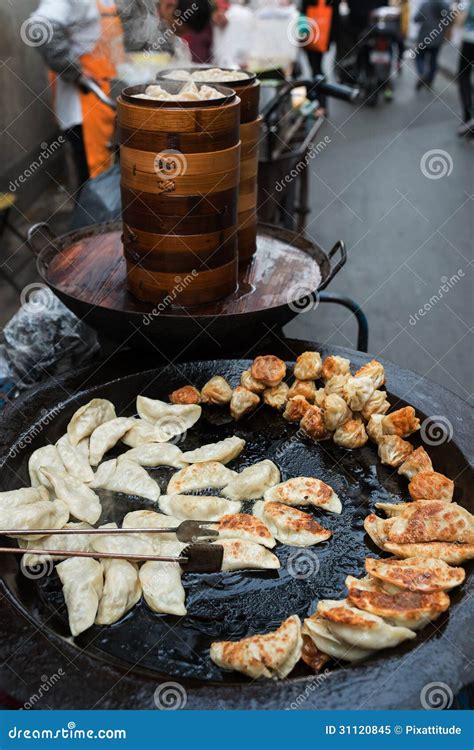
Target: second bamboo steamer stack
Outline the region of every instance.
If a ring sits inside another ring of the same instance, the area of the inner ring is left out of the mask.
[[[214,301],[232,294],[237,286],[238,262],[238,216],[240,157],[240,100],[233,90],[215,84],[223,98],[197,101],[173,101],[136,98],[137,94],[143,95],[146,85],[125,88],[118,100],[118,135],[120,146],[122,208],[124,231],[123,240],[129,290],[140,300],[157,303],[165,299],[171,304],[195,305]],[[161,81],[164,88],[172,93],[179,91],[180,85]]]

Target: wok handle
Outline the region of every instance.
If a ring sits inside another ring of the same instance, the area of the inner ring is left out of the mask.
[[[339,251],[340,255],[339,259],[334,266],[330,266],[329,274],[319,287],[319,291],[325,289],[329,283],[336,275],[345,264],[347,259],[347,253],[345,244],[342,240],[338,240],[327,255],[329,262]]]
[[[40,222],[33,225],[28,229],[27,236],[27,244],[34,256],[38,257],[43,246],[45,238],[47,243],[53,245],[53,241],[57,238],[56,237],[47,222]],[[39,234],[43,240],[43,245],[42,247],[37,247],[36,240]]]

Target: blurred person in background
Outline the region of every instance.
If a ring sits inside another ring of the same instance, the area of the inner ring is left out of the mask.
[[[332,41],[337,41],[339,14],[339,0],[302,0],[301,13],[309,19],[307,32],[308,40],[305,49],[313,76],[323,74],[323,59]],[[317,114],[325,114],[327,109],[326,99],[322,94],[319,99],[321,107]]]
[[[448,3],[443,0],[424,0],[414,18],[414,22],[420,25],[415,51],[416,55],[415,60],[418,77],[416,84],[417,90],[424,86],[430,88],[434,81],[438,67],[438,55],[444,41],[448,24],[443,23],[449,13],[450,7]]]
[[[177,0],[176,11],[176,33],[186,41],[190,50],[193,63],[210,63],[212,58],[213,34],[211,19],[212,15],[212,9],[209,0]]]
[[[470,0],[469,6],[462,17],[462,43],[460,51],[458,74],[458,83],[462,109],[462,114],[464,122],[458,130],[458,136],[474,136],[474,117],[472,91],[472,73],[474,62],[474,0]]]
[[[85,85],[86,78],[93,79],[107,96],[111,92],[111,81],[116,75],[116,64],[124,58],[123,31],[117,8],[113,0],[41,0],[38,9],[30,16],[32,25],[36,22],[39,29],[44,29],[47,23],[48,33],[44,43],[37,48],[52,73],[52,82],[55,112],[60,126],[71,146],[78,177],[81,185],[90,177],[95,177],[110,167],[114,161],[110,145],[113,139],[116,114],[94,94],[88,91]]]

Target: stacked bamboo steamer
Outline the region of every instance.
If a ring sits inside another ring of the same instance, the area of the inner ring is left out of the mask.
[[[213,87],[222,94],[222,98],[191,101],[177,101],[136,98],[135,94],[144,94],[147,85],[126,87],[118,100],[118,137],[120,149],[122,210],[124,231],[123,242],[127,268],[128,289],[139,299],[148,302],[187,305],[196,305],[214,301],[232,294],[237,287],[238,261],[237,243],[240,160],[240,99],[233,90],[217,85]],[[160,82],[161,87],[173,94],[180,90],[182,83]]]
[[[258,168],[258,143],[261,119],[259,111],[260,84],[255,74],[229,68],[219,68],[231,74],[236,74],[233,78],[227,76],[224,85],[229,87],[235,91],[241,100],[240,123],[241,155],[238,212],[238,243],[239,261],[244,264],[250,261],[256,250],[257,226],[257,190]],[[190,72],[199,71],[199,81],[212,86],[216,83],[214,78],[205,79],[205,68],[195,68],[171,68],[163,71],[156,77],[160,80],[173,80],[170,76],[175,72]]]

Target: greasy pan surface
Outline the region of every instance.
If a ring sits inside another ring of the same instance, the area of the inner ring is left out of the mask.
[[[187,449],[237,433],[248,441],[244,453],[229,465],[236,470],[267,457],[279,464],[283,479],[299,475],[316,475],[332,485],[343,501],[343,512],[340,516],[314,510],[315,517],[334,533],[329,542],[301,550],[278,544],[276,550],[281,562],[281,571],[184,575],[188,616],[182,619],[153,613],[141,602],[124,620],[109,628],[94,627],[77,639],[72,650],[85,649],[85,654],[100,662],[159,679],[177,679],[192,691],[194,686],[202,685],[196,695],[204,699],[203,686],[215,684],[241,690],[250,700],[253,690],[247,678],[220,670],[209,660],[208,649],[212,639],[237,639],[251,633],[271,630],[290,614],[296,613],[302,618],[313,612],[319,598],[341,598],[346,574],[363,575],[365,555],[380,556],[364,532],[362,522],[377,501],[408,497],[406,481],[378,462],[373,446],[350,452],[326,442],[318,445],[295,438],[295,427],[285,423],[277,413],[264,406],[251,416],[236,424],[229,419],[227,410],[206,410],[180,446]],[[222,373],[235,385],[247,362],[226,361],[190,364],[134,375],[90,390],[65,403],[50,422],[48,413],[32,415],[41,418],[42,428],[30,430],[31,442],[13,453],[0,472],[1,491],[27,484],[27,459],[33,449],[60,438],[74,410],[95,395],[112,399],[119,414],[133,415],[135,396],[139,393],[165,399],[170,391],[188,381],[201,387],[212,374]],[[32,581],[18,572],[18,561],[2,562],[7,596],[39,627],[46,630],[49,637],[66,646],[69,630],[59,582],[55,574]],[[439,640],[455,616],[460,614],[468,584],[453,594],[451,611],[421,632],[415,643],[382,653],[359,667],[331,666],[331,680],[344,672],[345,681],[363,671],[384,669],[384,662],[395,668],[410,651],[421,650]],[[456,479],[456,501],[469,508],[466,458],[453,441],[429,450],[436,469]],[[147,501],[101,491],[104,512],[100,521],[120,521],[127,511],[148,506]],[[305,690],[301,679],[311,673],[301,666],[284,685],[298,685],[297,694]],[[299,578],[292,576],[295,551],[303,568],[308,567],[311,575]],[[173,470],[161,468],[153,472],[163,491]],[[258,683],[262,696],[277,689],[274,684]],[[284,707],[281,696],[278,705],[265,707]]]

